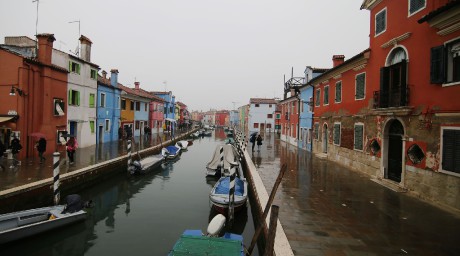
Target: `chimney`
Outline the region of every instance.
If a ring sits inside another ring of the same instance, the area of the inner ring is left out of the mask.
[[[38,42],[38,61],[44,64],[51,65],[53,43],[55,40],[54,34],[39,34],[37,35],[36,35]]]
[[[134,85],[135,85],[135,89],[138,90],[139,90],[139,88],[140,82],[135,82]]]
[[[107,73],[104,69],[102,72],[102,75],[105,80],[106,78],[107,80]]]
[[[333,67],[335,67],[341,65],[343,63],[344,63],[345,56],[343,55],[333,55],[332,59],[333,61]]]
[[[117,87],[118,85],[118,73],[119,73],[117,69],[113,69],[109,72],[111,72],[111,76],[110,80],[111,84],[113,87]]]
[[[91,62],[90,57],[91,59],[91,48],[92,42],[86,37],[82,35],[81,36],[79,39],[81,44],[81,49],[80,58],[84,60],[84,61]]]

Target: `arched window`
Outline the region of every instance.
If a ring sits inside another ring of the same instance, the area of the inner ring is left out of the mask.
[[[389,61],[388,66],[389,66],[402,62],[402,61],[407,59],[407,57],[406,53],[404,49],[400,47],[393,49],[388,59]]]

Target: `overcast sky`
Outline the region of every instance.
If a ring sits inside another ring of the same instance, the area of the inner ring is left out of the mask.
[[[187,104],[190,110],[233,109],[248,103],[250,98],[266,98],[283,97],[283,75],[289,78],[294,67],[294,76],[302,76],[305,66],[328,68],[332,66],[332,54],[343,54],[348,59],[369,47],[369,11],[359,9],[363,0],[123,0],[39,0],[38,21],[38,33],[52,33],[55,37],[54,47],[66,52],[74,51],[78,45],[79,31],[93,42],[91,61],[100,66],[101,70],[119,69],[119,82],[133,88],[134,80],[139,81],[143,89],[150,91],[172,91],[177,100]],[[0,0],[0,43],[4,43],[4,36],[27,36],[34,38],[36,28],[37,4],[31,0]],[[79,19],[80,23],[68,23]]]

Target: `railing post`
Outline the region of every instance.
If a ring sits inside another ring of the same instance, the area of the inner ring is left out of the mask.
[[[53,155],[53,181],[54,179],[53,186],[53,192],[54,204],[57,205],[59,204],[60,198],[60,189],[59,191],[60,179],[59,175],[60,173],[60,164],[59,166],[60,158],[60,153],[58,152],[54,152]]]

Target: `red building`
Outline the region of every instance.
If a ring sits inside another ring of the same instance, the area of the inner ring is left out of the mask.
[[[220,111],[216,111],[215,116],[215,125],[219,127],[228,126],[229,126],[229,112],[226,110],[222,110]]]
[[[298,131],[299,123],[299,113],[298,109],[299,101],[296,95],[292,93],[292,96],[280,101],[278,104],[278,108],[280,109],[281,116],[279,120],[279,124],[281,129],[280,139],[289,143],[293,145],[297,146]]]
[[[5,41],[5,45],[0,45],[0,97],[2,102],[0,106],[0,140],[8,146],[13,135],[18,136],[23,147],[18,156],[20,158],[28,157],[37,154],[34,145],[42,133],[47,138],[47,145],[45,154],[65,149],[58,141],[58,132],[66,130],[67,120],[66,110],[67,102],[67,70],[51,64],[52,49],[55,39],[53,34],[37,34],[38,48],[37,52],[29,50]],[[11,37],[7,40],[23,40],[23,37]]]
[[[315,114],[313,151],[321,153],[330,160],[339,162],[373,177],[375,181],[396,191],[409,191],[422,198],[459,210],[460,187],[460,151],[456,145],[460,145],[460,104],[457,98],[460,93],[460,13],[460,1],[450,1],[446,0],[430,1],[365,0],[360,8],[370,10],[370,48],[345,61],[340,55],[334,57],[335,66],[310,82],[315,87],[314,100]]]

